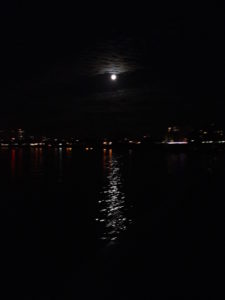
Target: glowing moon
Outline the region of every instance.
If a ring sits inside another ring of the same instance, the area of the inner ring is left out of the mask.
[[[111,80],[115,81],[117,78],[118,77],[114,74],[111,75]]]

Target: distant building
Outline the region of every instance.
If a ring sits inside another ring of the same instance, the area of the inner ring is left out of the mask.
[[[167,132],[165,138],[164,137],[164,142],[168,143],[175,142],[181,142],[185,140],[186,140],[185,137],[184,132],[181,130],[182,129],[176,126],[172,126],[167,128]]]
[[[18,129],[17,132],[17,137],[18,141],[20,141],[24,140],[24,136],[25,134],[24,130],[20,129]]]
[[[221,129],[216,128],[214,124],[211,124],[211,125],[205,128],[203,128],[199,130],[195,130],[191,133],[189,138],[191,142],[207,144],[210,143],[219,143],[223,142],[224,144],[225,138],[224,131]]]

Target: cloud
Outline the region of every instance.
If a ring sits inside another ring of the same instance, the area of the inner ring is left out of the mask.
[[[64,58],[52,67],[46,74],[44,81],[53,81],[63,83],[72,82],[82,77],[94,77],[114,73],[118,74],[131,73],[141,70],[144,68],[141,62],[141,58],[142,52],[140,48],[135,45],[135,40],[131,38],[121,38],[117,39],[113,39],[102,42],[98,42],[92,45],[87,45],[79,54],[74,51],[74,55]]]
[[[134,47],[132,38],[127,40],[119,41],[121,40],[115,41],[113,40],[98,44],[91,49],[87,49],[83,54],[81,59],[81,63],[84,75],[90,76],[94,76],[101,75],[107,73],[114,73],[118,74],[125,73],[134,72],[143,68],[142,64],[141,66],[140,52]]]

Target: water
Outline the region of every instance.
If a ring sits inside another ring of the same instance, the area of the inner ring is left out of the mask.
[[[103,182],[101,191],[98,202],[99,204],[99,216],[96,221],[103,224],[102,229],[101,239],[110,242],[117,240],[120,236],[121,232],[126,231],[128,224],[132,222],[132,220],[128,218],[128,212],[131,205],[126,200],[126,194],[123,181],[121,170],[121,161],[124,157],[121,155],[117,155],[112,153],[112,149],[108,150],[110,151],[104,150],[103,153]]]
[[[224,207],[225,155],[220,152],[207,154],[197,153],[162,153],[130,151],[117,152],[112,150],[92,151],[75,150],[70,148],[48,149],[33,148],[23,149],[0,149],[1,208],[3,261],[2,271],[8,291],[28,298],[55,299],[59,297],[73,298],[81,294],[83,299],[88,298],[88,290],[102,299],[107,295],[107,299],[129,299],[150,291],[153,298],[162,294],[183,298],[191,295],[196,287],[201,295],[219,291],[219,285],[223,278],[221,274],[224,264]],[[204,287],[210,283],[214,287],[209,291]],[[159,288],[163,283],[164,289]]]

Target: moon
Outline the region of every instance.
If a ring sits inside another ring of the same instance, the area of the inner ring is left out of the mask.
[[[115,81],[117,78],[118,77],[114,74],[111,75],[111,80]]]

